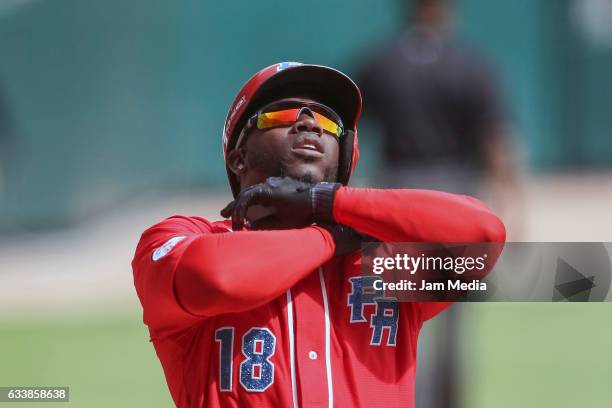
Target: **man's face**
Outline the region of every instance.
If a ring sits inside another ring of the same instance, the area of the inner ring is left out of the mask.
[[[260,130],[255,126],[249,130],[242,145],[244,171],[239,176],[243,188],[258,183],[263,182],[266,178],[275,176],[280,177],[287,176],[304,181],[314,183],[324,181],[336,181],[337,177],[339,152],[339,141],[336,136],[325,131],[308,110],[304,110],[293,124]],[[305,98],[291,98],[292,101],[297,100],[307,103],[316,101]],[[282,99],[279,103],[286,101]]]

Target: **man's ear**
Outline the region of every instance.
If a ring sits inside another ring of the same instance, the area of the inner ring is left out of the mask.
[[[246,171],[245,153],[243,148],[239,148],[231,151],[228,155],[228,166],[234,174],[239,177]]]

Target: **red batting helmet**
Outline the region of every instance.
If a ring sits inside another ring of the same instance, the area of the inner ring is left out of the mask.
[[[338,181],[346,186],[359,158],[357,131],[357,123],[360,115],[362,102],[361,95],[358,87],[348,76],[337,70],[326,66],[288,62],[281,62],[262,69],[246,82],[236,96],[228,112],[223,131],[223,151],[229,181],[234,198],[240,191],[239,182],[227,164],[228,153],[233,150],[239,135],[246,122],[261,106],[279,99],[296,96],[307,96],[332,108],[338,113],[344,124],[345,131],[340,140],[340,149],[338,175]]]

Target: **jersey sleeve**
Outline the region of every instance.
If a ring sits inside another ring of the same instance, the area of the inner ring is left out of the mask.
[[[505,227],[499,218],[480,201],[472,197],[429,190],[403,189],[380,189],[341,187],[336,193],[333,210],[334,220],[385,242],[505,242]]]
[[[186,310],[178,301],[174,288],[174,277],[180,261],[185,251],[198,236],[211,233],[211,226],[207,223],[197,223],[188,217],[174,216],[159,223],[146,230],[142,235],[137,247],[132,264],[134,282],[139,299],[143,307],[145,324],[150,328],[153,338],[158,333],[171,333],[192,325],[200,321],[201,317],[195,315]]]
[[[391,190],[341,187],[336,194],[333,211],[335,220],[384,242],[468,243],[473,242],[492,243],[490,247],[492,266],[501,253],[505,239],[505,227],[499,218],[480,201],[472,197],[428,190],[395,189]],[[448,307],[452,302],[414,302],[408,306],[413,310],[416,321],[421,323],[434,317]]]
[[[205,318],[225,313],[241,312],[255,308],[274,299],[332,257],[335,249],[333,238],[325,229],[315,226],[291,230],[222,232],[213,230],[213,226],[204,220],[196,223],[193,219],[185,217],[172,217],[145,231],[138,246],[133,263],[135,285],[144,310],[144,322],[153,330],[168,333],[183,329]]]

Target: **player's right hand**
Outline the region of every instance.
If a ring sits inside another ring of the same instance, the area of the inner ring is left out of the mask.
[[[272,207],[274,211],[273,221],[268,217],[260,221],[266,225],[259,225],[251,223],[250,229],[265,229],[300,228],[313,223],[309,189],[314,185],[306,183],[287,177],[270,177],[264,182],[251,186],[240,192],[237,198],[226,206],[221,212],[222,217],[232,217],[232,230],[238,231],[243,229],[247,213],[250,207],[258,204],[267,207]]]
[[[287,177],[270,177],[264,182],[249,187],[241,192],[235,200],[230,203],[221,211],[221,215],[226,218],[231,216],[233,231],[243,230],[247,213],[251,206],[258,205],[271,208],[273,215],[257,220],[250,220],[250,229],[279,229],[302,228],[318,221],[333,221],[332,213],[334,192],[340,185],[336,183],[307,183]]]

